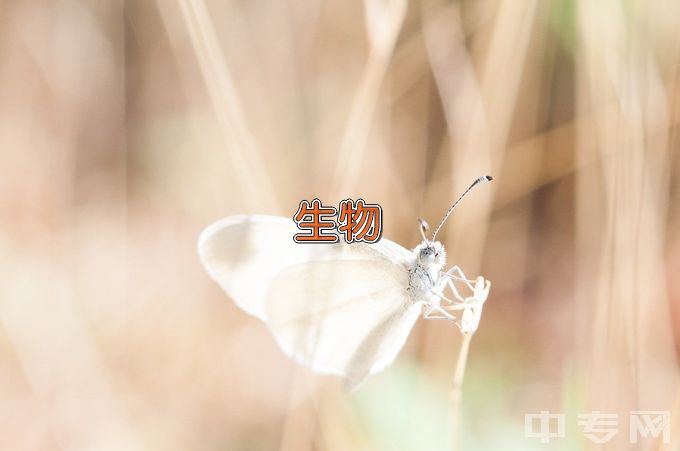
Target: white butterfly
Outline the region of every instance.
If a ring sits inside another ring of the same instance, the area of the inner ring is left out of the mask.
[[[443,245],[435,239],[437,233],[457,204],[477,183],[492,180],[488,175],[476,180],[452,206],[435,230],[430,241],[425,236],[427,225],[421,221],[422,242],[411,251],[384,238],[375,243],[298,244],[292,238],[299,230],[292,219],[274,216],[242,215],[225,218],[211,225],[202,232],[198,244],[199,256],[208,273],[241,308],[265,322],[286,354],[317,372],[343,376],[351,389],[357,387],[366,376],[379,372],[391,363],[403,346],[418,317],[451,320],[465,333],[474,333],[479,325],[483,305],[488,295],[490,282],[481,277],[469,281],[457,265],[445,272],[446,253]],[[455,284],[461,284],[472,294],[463,298]],[[449,290],[453,299],[445,295],[444,290]],[[462,312],[459,319],[451,312]]]

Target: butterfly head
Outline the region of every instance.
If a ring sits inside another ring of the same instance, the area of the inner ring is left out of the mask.
[[[446,261],[446,252],[441,242],[428,240],[426,236],[426,233],[429,227],[425,220],[419,219],[420,230],[423,241],[417,246],[415,250],[417,262],[421,265],[430,267],[435,266],[443,267]]]
[[[424,241],[419,245],[415,249],[418,263],[424,266],[433,267],[431,266],[443,267],[446,262],[446,252],[442,244],[437,241],[432,242],[428,241]]]

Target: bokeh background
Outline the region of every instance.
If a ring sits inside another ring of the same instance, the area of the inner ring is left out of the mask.
[[[480,329],[472,341],[463,393],[462,450],[680,449],[680,413],[677,357],[680,340],[680,159],[678,155],[680,3],[664,0],[421,0],[309,1],[247,0],[1,0],[0,15],[0,449],[7,450],[433,450],[449,449],[448,401],[452,371],[462,338],[449,323],[420,320],[395,364],[350,395],[335,378],[315,376],[286,359],[263,324],[238,309],[200,267],[194,246],[201,230],[216,219],[236,213],[294,214],[300,200],[318,197],[331,206],[347,196],[383,205],[384,236],[411,248],[418,243],[417,217],[436,223],[451,202],[477,175],[492,174],[496,182],[476,189],[457,210],[441,234],[452,264],[459,264],[469,276],[485,275],[493,284]],[[632,446],[627,437],[630,410],[671,410],[673,444],[649,437]],[[547,445],[524,436],[524,414],[544,410],[567,415],[566,436]],[[576,414],[596,410],[620,414],[620,431],[606,446],[589,443],[576,423]]]

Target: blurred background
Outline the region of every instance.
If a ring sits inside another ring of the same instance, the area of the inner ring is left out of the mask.
[[[451,202],[479,175],[492,174],[496,181],[475,190],[458,209],[440,234],[452,263],[461,266],[468,276],[483,275],[493,283],[479,330],[472,341],[463,395],[461,440],[463,450],[680,450],[680,411],[677,356],[680,343],[680,160],[678,152],[680,33],[680,3],[661,0],[420,0],[311,1],[239,0],[2,0],[0,14],[0,448],[6,450],[436,450],[449,448],[448,396],[461,334],[445,322],[419,321],[397,362],[350,394],[332,377],[315,376],[284,357],[263,323],[239,310],[202,269],[194,249],[200,231],[214,220],[236,213],[294,214],[300,200],[318,197],[328,206],[350,196],[383,205],[385,237],[411,248],[419,242],[418,216],[436,224]],[[629,444],[627,415],[634,410],[671,411],[672,444],[651,437]],[[566,435],[545,445],[524,435],[524,414],[542,411],[566,414]],[[596,410],[619,414],[619,432],[604,446],[586,440],[575,415]]]

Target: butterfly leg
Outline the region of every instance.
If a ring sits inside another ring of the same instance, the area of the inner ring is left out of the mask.
[[[470,321],[469,319],[465,317],[470,315],[469,306],[464,306],[456,305],[448,308],[455,308],[459,310],[465,310],[463,313],[464,316],[462,320],[459,320],[441,307],[437,306],[429,306],[427,311],[423,315],[423,319],[441,319],[453,322],[459,329],[462,333],[466,334],[470,333],[472,328],[468,325]]]
[[[466,299],[462,296],[455,285],[451,279],[447,278],[441,278],[440,281],[438,290],[433,290],[432,292],[450,305],[457,304],[465,303]],[[452,293],[455,299],[456,300],[451,299],[447,297],[443,294],[444,289],[448,287]]]
[[[434,305],[430,305],[423,315],[423,318],[428,319],[442,319],[452,321],[457,323],[456,318],[445,310],[438,306]]]
[[[472,284],[476,281],[469,280],[458,266],[454,266],[445,272],[442,272],[441,275],[446,277],[448,281],[452,284],[452,280],[457,280],[465,283],[468,288],[472,291],[475,291]]]
[[[442,300],[453,306],[455,306],[451,308],[458,309],[463,309],[454,307],[466,302],[466,300],[460,295],[455,286],[451,285],[454,296],[457,300],[453,300],[447,297],[442,293],[433,289],[431,291],[432,295],[433,294]],[[444,284],[441,288],[445,288],[448,285]]]

